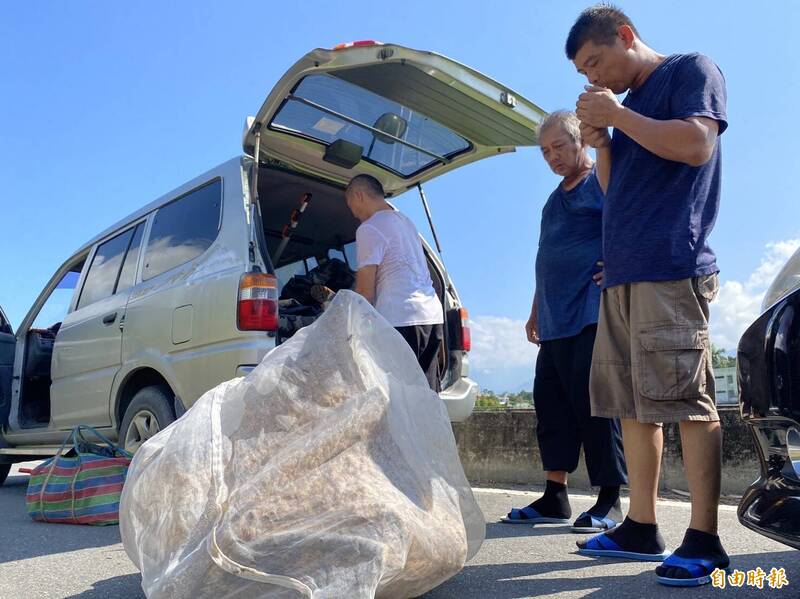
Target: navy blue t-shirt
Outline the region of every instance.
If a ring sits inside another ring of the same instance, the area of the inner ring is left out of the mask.
[[[600,270],[595,264],[601,259],[602,245],[602,218],[603,194],[593,169],[577,186],[567,192],[560,185],[550,195],[542,211],[541,228],[536,262],[537,332],[542,340],[551,340],[577,335],[586,326],[597,322],[599,309],[600,289],[591,276]]]
[[[603,249],[606,287],[638,281],[676,280],[718,272],[716,258],[707,241],[716,219],[720,203],[721,151],[719,138],[711,158],[705,165],[697,167],[661,158],[642,147],[620,130],[614,129],[611,144],[612,166],[603,215]],[[695,53],[669,56],[656,68],[639,88],[628,93],[622,104],[639,114],[658,120],[683,119],[690,117],[707,117],[718,121],[719,135],[727,128],[725,81],[720,69],[705,55]]]

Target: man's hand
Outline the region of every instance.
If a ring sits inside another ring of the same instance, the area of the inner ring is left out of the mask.
[[[601,127],[594,127],[583,122],[581,122],[579,126],[582,139],[588,146],[598,149],[608,147],[611,142],[611,138],[607,128]]]
[[[586,91],[580,95],[576,105],[576,113],[579,120],[587,124],[597,128],[605,128],[614,126],[614,119],[616,115],[622,108],[616,96],[610,89],[587,85],[585,87]]]
[[[592,278],[598,286],[602,287],[604,280],[604,269],[603,271],[604,262],[599,260],[596,264],[602,269],[599,272],[594,274]]]
[[[531,315],[525,326],[526,334],[528,341],[536,345],[540,345],[540,341],[537,330],[537,316],[535,310]]]

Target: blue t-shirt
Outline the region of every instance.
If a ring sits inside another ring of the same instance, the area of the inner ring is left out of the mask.
[[[661,158],[645,149],[621,131],[614,129],[611,145],[612,164],[603,217],[603,249],[606,287],[638,281],[676,280],[718,272],[716,258],[707,241],[716,219],[720,202],[721,152],[719,139],[707,164],[697,167]],[[725,80],[719,68],[705,55],[694,53],[669,56],[656,68],[639,88],[628,93],[622,104],[639,114],[658,120],[683,119],[694,116],[717,120],[720,134],[727,128]]]
[[[542,340],[551,340],[577,335],[586,326],[597,322],[599,309],[600,289],[591,276],[600,270],[595,264],[602,258],[602,218],[603,194],[593,170],[575,187],[567,192],[559,185],[549,197],[542,211],[540,239],[536,260],[537,332]]]

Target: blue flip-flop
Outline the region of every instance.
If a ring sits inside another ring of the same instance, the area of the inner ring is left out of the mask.
[[[501,522],[515,524],[565,524],[569,523],[569,519],[565,518],[556,518],[543,516],[536,510],[530,506],[519,509],[513,508],[506,517],[502,518]]]
[[[609,517],[599,518],[587,512],[583,512],[575,521],[575,522],[571,528],[572,532],[579,533],[585,533],[602,532],[612,530],[621,523]],[[589,518],[589,524],[584,526],[576,524],[584,518]]]
[[[685,558],[672,554],[663,561],[662,566],[669,567],[676,567],[686,570],[693,578],[669,578],[656,575],[658,582],[666,586],[685,587],[693,587],[705,585],[711,582],[711,575],[718,567],[712,560],[697,558]],[[729,568],[723,568],[727,575]]]
[[[602,533],[583,542],[576,542],[579,549],[578,553],[582,555],[597,557],[607,557],[628,559],[640,561],[657,562],[661,562],[667,558],[671,552],[667,550],[661,553],[656,554],[632,552],[624,550],[612,539]]]

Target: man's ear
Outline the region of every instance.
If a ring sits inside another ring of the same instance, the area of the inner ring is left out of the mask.
[[[636,38],[636,36],[632,29],[629,25],[624,24],[619,27],[617,33],[619,38],[621,39],[626,50],[630,50],[631,49]]]

